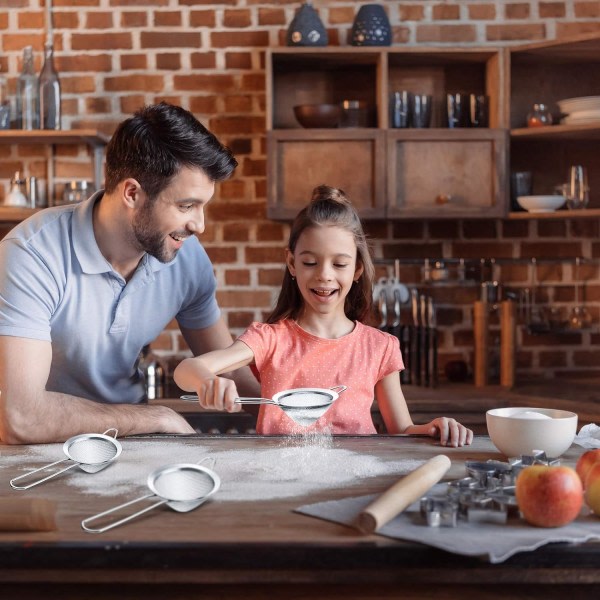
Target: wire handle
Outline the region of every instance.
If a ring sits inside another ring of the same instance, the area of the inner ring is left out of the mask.
[[[121,525],[132,520],[137,517],[148,512],[153,509],[168,502],[168,500],[166,499],[161,500],[133,514],[113,522],[101,528],[93,528],[88,526],[88,524],[117,511],[143,501],[157,496],[154,494],[149,494],[127,502],[87,518],[81,521],[81,527],[86,531],[92,533],[101,533]]]
[[[343,385],[337,385],[329,388],[330,390],[338,393],[339,394],[343,392],[347,389],[347,386]]]
[[[44,482],[57,476],[78,465],[79,463],[75,462],[67,467],[51,474],[41,479],[32,482],[25,486],[15,485],[17,481],[28,478],[36,473],[46,470],[58,464],[73,460],[69,458],[65,458],[44,466],[38,468],[25,474],[12,479],[10,482],[11,487],[16,490],[26,490]]]
[[[269,404],[278,405],[278,403],[271,399],[263,398],[259,398],[244,397],[240,398],[237,398],[233,401],[238,404]]]
[[[198,400],[198,396],[194,394],[185,394],[180,396],[180,399],[185,401],[194,402]]]

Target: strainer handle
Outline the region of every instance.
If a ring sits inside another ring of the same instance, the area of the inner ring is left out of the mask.
[[[185,395],[181,395],[180,398],[182,400],[192,402],[198,401],[198,396],[194,394],[191,395],[187,394]]]
[[[241,398],[237,398],[233,401],[238,404],[272,404],[277,405],[278,403],[271,399],[263,398],[258,398],[245,397]]]
[[[167,499],[163,499],[133,514],[111,523],[101,528],[96,529],[88,526],[88,524],[107,515],[111,514],[117,511],[153,497],[158,497],[154,494],[149,494],[119,505],[81,521],[81,527],[86,531],[92,533],[101,533],[121,525],[132,520],[137,517],[169,501]]]
[[[61,463],[71,460],[70,458],[66,458],[41,467],[25,474],[12,479],[10,482],[11,488],[18,490],[24,490],[28,489],[53,478],[78,465],[79,463],[75,462],[67,467],[51,474],[41,479],[32,482],[24,486],[15,485],[15,482],[27,478],[36,473],[43,471]]]
[[[328,388],[330,389],[330,390],[335,392],[340,393],[344,392],[347,388],[347,386],[343,385],[339,385]]]

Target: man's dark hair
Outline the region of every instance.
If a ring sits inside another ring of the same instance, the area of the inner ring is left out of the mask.
[[[105,190],[108,194],[115,190],[118,183],[129,177],[136,179],[150,199],[154,199],[170,184],[173,177],[184,167],[201,169],[214,182],[225,180],[230,176],[238,164],[230,149],[225,146],[188,111],[180,107],[163,102],[156,105],[147,106],[139,110],[119,125],[107,146]]]

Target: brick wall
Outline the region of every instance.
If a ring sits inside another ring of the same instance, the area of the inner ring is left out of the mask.
[[[286,30],[299,2],[248,0],[105,0],[54,0],[54,41],[63,90],[64,127],[91,127],[110,134],[117,123],[142,104],[166,100],[188,108],[236,152],[240,165],[234,179],[220,185],[208,212],[209,224],[203,240],[214,263],[219,283],[219,301],[232,332],[238,334],[250,321],[262,318],[274,301],[280,281],[287,226],[266,220],[264,47],[283,45]],[[394,45],[502,45],[565,37],[600,30],[600,1],[454,1],[415,0],[402,2],[384,2],[393,27]],[[599,222],[595,221],[482,221],[367,223],[377,258],[467,257],[600,257]],[[518,373],[600,374],[599,334],[588,331],[566,336],[532,336],[519,332]],[[44,0],[2,0],[0,7],[0,73],[6,75],[13,93],[21,64],[22,47],[33,44],[39,71],[44,37]],[[429,289],[439,302],[442,331],[442,365],[448,358],[472,359],[471,303],[477,296],[475,287]],[[10,176],[17,170],[44,178],[48,148],[25,146],[0,146],[0,199],[6,193]],[[346,45],[355,13],[363,2],[320,0],[314,2],[329,32],[330,44]],[[568,310],[575,298],[573,264],[561,263],[539,271],[540,293]],[[91,178],[91,158],[86,147],[57,147],[56,178],[59,183],[74,178]],[[597,264],[581,271],[586,280],[585,292],[597,329],[600,318],[600,274]],[[175,361],[186,350],[173,322],[153,344],[156,349]],[[526,269],[520,265],[503,269],[501,276],[516,287],[529,285]],[[419,284],[420,269],[403,269],[404,279]]]

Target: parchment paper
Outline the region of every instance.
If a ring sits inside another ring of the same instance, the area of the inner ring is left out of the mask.
[[[600,539],[600,518],[591,514],[587,511],[570,524],[557,528],[540,528],[531,526],[518,517],[511,517],[506,524],[486,523],[471,523],[459,520],[457,527],[428,527],[419,512],[419,503],[415,503],[400,515],[378,530],[377,534],[393,538],[422,543],[454,553],[469,556],[480,556],[486,558],[492,563],[500,563],[518,552],[531,551],[551,542],[583,542],[594,539]],[[350,526],[354,524],[358,515],[377,495],[368,495],[304,505],[294,512]],[[357,530],[356,535],[363,535]]]

